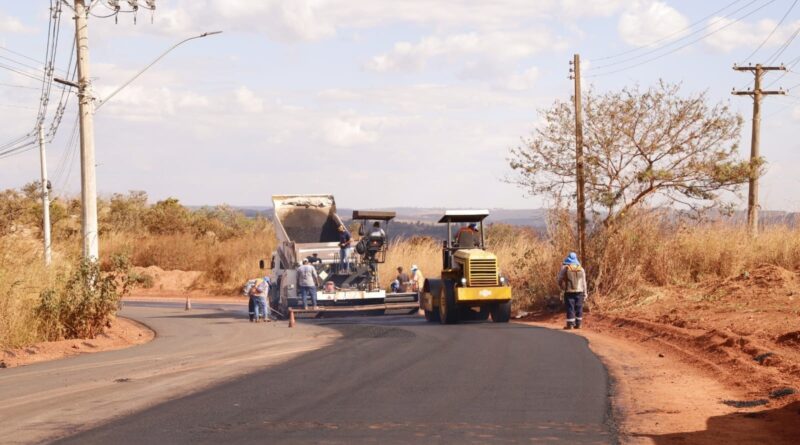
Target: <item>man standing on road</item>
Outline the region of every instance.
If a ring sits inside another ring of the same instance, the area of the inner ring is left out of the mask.
[[[252,288],[251,292],[254,302],[254,317],[251,317],[251,321],[257,322],[262,319],[265,322],[269,320],[268,306],[267,299],[270,287],[270,277],[264,277],[256,280],[255,284]]]
[[[340,240],[339,244],[340,250],[339,273],[349,273],[349,263],[348,258],[352,249],[351,247],[352,243],[351,236],[349,232],[345,226],[342,225],[338,228],[340,236]]]
[[[581,329],[583,314],[583,308],[586,291],[586,281],[585,272],[578,260],[576,253],[570,252],[563,262],[557,277],[558,285],[564,292],[564,300],[566,308],[566,324],[564,329]]]
[[[311,296],[313,307],[313,309],[318,309],[317,302],[317,288],[319,285],[319,278],[315,268],[309,264],[307,259],[303,261],[303,265],[297,269],[297,283],[299,292],[303,302],[303,308],[308,310],[308,302],[307,297]]]

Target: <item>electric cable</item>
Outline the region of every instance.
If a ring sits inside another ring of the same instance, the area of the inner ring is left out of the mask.
[[[587,75],[583,77],[599,77],[614,74],[640,66],[667,56],[687,47],[721,31],[746,18],[762,9],[775,1],[776,0],[770,0],[770,1],[740,17],[698,38],[676,48],[674,48],[667,52],[626,67],[610,71]],[[665,48],[663,47],[658,50]]]
[[[779,28],[783,23],[791,12],[795,7],[800,0],[795,0],[790,7],[780,20],[765,39],[761,43],[748,57],[744,59],[744,63],[745,62],[749,61],[769,40]]]

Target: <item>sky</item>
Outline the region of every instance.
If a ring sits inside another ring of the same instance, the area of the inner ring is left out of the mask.
[[[95,95],[100,101],[175,43],[209,30],[224,32],[181,44],[95,112],[95,124],[98,190],[103,195],[144,189],[153,201],[173,196],[188,205],[269,206],[271,194],[333,193],[339,205],[352,208],[413,207],[538,208],[547,202],[507,182],[509,151],[541,123],[538,111],[573,94],[567,64],[575,53],[581,54],[585,87],[605,92],[636,84],[646,87],[663,80],[682,83],[685,94],[707,91],[710,101],[727,103],[747,120],[740,142],[741,157],[749,157],[752,102],[747,96],[731,96],[731,89],[751,87],[753,75],[732,70],[732,64],[770,60],[792,67],[800,58],[800,7],[792,0],[439,0],[155,0],[156,9],[113,15],[107,0],[95,0],[89,20],[90,72]],[[0,1],[0,145],[29,133],[36,123],[42,84],[24,74],[41,75],[48,34],[50,0]],[[800,211],[800,142],[796,136],[800,115],[800,86],[785,96],[766,96],[762,108],[762,154],[768,162],[760,193],[763,209]],[[76,99],[72,92],[54,138],[47,148],[48,172],[56,194],[70,197],[80,192],[76,137]],[[39,153],[35,148],[0,160],[0,189],[17,187],[39,178]],[[56,57],[56,77],[65,77],[74,33],[73,12],[65,6]],[[767,74],[765,81],[784,88],[800,85],[800,67],[795,71]],[[54,89],[45,124],[52,123],[61,90]]]

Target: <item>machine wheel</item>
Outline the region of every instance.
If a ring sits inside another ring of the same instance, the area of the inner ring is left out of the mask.
[[[426,321],[431,322],[436,322],[440,321],[439,314],[440,313],[436,310],[431,311],[425,310],[424,309],[424,313]]]
[[[494,304],[491,308],[491,314],[493,322],[498,323],[506,323],[510,321],[511,315],[511,301],[506,302]]]
[[[453,324],[459,322],[459,309],[455,303],[454,283],[450,280],[445,280],[439,294],[439,305],[438,309],[439,317],[439,321],[443,324]]]

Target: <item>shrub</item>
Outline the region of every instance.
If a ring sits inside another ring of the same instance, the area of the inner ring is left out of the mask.
[[[90,261],[81,261],[72,274],[57,281],[56,285],[45,289],[40,294],[40,301],[34,312],[39,322],[39,330],[44,338],[51,341],[63,339],[84,338],[95,338],[110,322],[118,308],[120,299],[127,293],[130,281],[127,275],[128,267],[126,259],[117,257],[113,271],[106,273],[102,273],[98,264]]]

